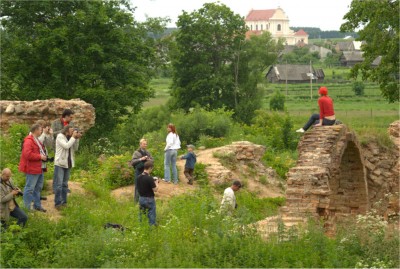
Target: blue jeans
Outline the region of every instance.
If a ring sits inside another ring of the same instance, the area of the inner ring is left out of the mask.
[[[43,173],[39,174],[26,174],[26,183],[24,188],[24,192],[23,199],[24,205],[29,211],[31,208],[31,204],[33,200],[34,206],[34,208],[38,208],[37,209],[41,208],[40,192],[41,192],[43,187],[44,181]]]
[[[137,180],[139,176],[142,172],[138,170],[140,169],[135,169],[134,182],[134,202],[137,203],[138,203],[139,199],[139,195],[137,185]]]
[[[165,151],[164,166],[164,179],[169,182],[171,179],[170,170],[172,167],[172,174],[174,183],[178,183],[178,178],[176,165],[177,155],[177,150],[172,149],[170,150]]]
[[[155,198],[153,197],[139,197],[139,206],[140,210],[139,215],[139,220],[142,221],[142,215],[147,213],[148,218],[150,226],[151,225],[155,225],[156,223],[156,207]]]
[[[304,126],[303,128],[305,131],[309,129],[312,125],[318,124],[320,119],[320,115],[318,114],[313,114],[308,121]],[[336,121],[337,120],[329,120],[324,118],[322,122],[322,125],[334,125]]]
[[[57,206],[68,203],[67,202],[68,181],[69,180],[70,176],[70,168],[65,168],[55,165],[54,168],[54,175],[53,177],[55,181],[55,206]]]
[[[20,208],[19,207],[15,207],[13,211],[10,212],[10,216],[11,216],[17,219],[17,224],[23,227],[27,221],[28,217],[24,211]]]

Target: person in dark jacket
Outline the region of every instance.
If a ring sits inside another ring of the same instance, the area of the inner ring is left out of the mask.
[[[196,155],[193,151],[195,147],[193,146],[195,145],[189,145],[187,146],[188,150],[188,153],[185,155],[181,156],[181,159],[186,159],[184,173],[188,181],[188,184],[193,185],[193,181],[194,177],[193,175],[196,161]]]
[[[147,140],[145,139],[141,139],[139,145],[140,145],[139,149],[134,152],[131,160],[130,165],[134,167],[135,171],[134,186],[135,184],[134,199],[134,203],[138,203],[139,199],[139,195],[137,185],[137,180],[139,176],[143,173],[144,169],[144,163],[147,161],[153,161],[153,159],[150,153],[146,150],[147,146]]]
[[[40,142],[39,137],[42,133],[42,127],[38,124],[33,124],[30,130],[30,133],[24,140],[22,152],[19,165],[19,171],[20,171],[26,174],[26,184],[24,188],[23,200],[26,208],[30,211],[32,200],[34,204],[34,209],[39,211],[46,212],[46,210],[41,206],[40,193],[43,187],[44,181],[43,174],[46,170],[46,165],[47,157],[44,145]]]

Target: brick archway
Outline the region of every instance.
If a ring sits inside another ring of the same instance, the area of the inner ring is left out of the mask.
[[[362,151],[353,133],[349,132],[345,125],[337,125],[335,126],[326,126],[309,131],[302,138],[298,147],[299,157],[296,166],[290,169],[288,173],[286,196],[286,206],[283,212],[284,217],[294,218],[321,217],[325,219],[325,224],[328,229],[333,228],[338,219],[354,214],[363,214],[369,209],[368,188],[366,177],[365,167],[363,163]]]

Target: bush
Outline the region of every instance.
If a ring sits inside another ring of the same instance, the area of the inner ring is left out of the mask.
[[[113,189],[124,186],[130,185],[134,183],[134,173],[133,168],[128,165],[128,163],[131,159],[131,156],[127,154],[123,155],[115,155],[108,158],[101,165],[99,171],[100,171],[100,175],[107,185]]]
[[[230,129],[233,124],[232,115],[233,113],[229,111],[225,111],[224,109],[218,109],[211,111],[206,111],[206,110],[197,108],[187,114],[180,112],[177,113],[172,116],[172,122],[176,125],[181,141],[187,144],[193,144],[199,141],[200,136],[204,135],[212,137],[217,138],[228,136]]]
[[[13,124],[8,131],[8,135],[3,134],[0,139],[1,156],[0,160],[1,164],[1,167],[5,167],[11,164],[18,164],[20,159],[22,148],[22,144],[24,139],[29,133],[29,129],[28,125],[22,124]]]
[[[359,96],[363,96],[364,95],[364,91],[365,87],[364,83],[360,81],[356,81],[353,83],[352,90],[354,91],[355,95]]]
[[[283,94],[282,95],[278,89],[273,96],[272,94],[272,96],[270,100],[270,110],[277,111],[283,111],[284,109],[285,97]]]

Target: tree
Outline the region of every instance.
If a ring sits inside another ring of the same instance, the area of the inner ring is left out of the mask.
[[[177,23],[179,29],[176,35],[176,47],[174,51],[173,64],[172,107],[181,108],[187,111],[192,107],[199,106],[208,109],[212,109],[224,107],[235,112],[234,117],[239,120],[250,122],[253,111],[259,107],[261,99],[260,92],[257,88],[257,82],[260,81],[262,68],[265,69],[264,56],[268,56],[266,60],[269,64],[276,59],[276,55],[267,49],[274,44],[268,34],[260,39],[255,37],[253,41],[245,41],[245,34],[247,29],[243,20],[238,14],[234,14],[228,7],[222,4],[208,3],[198,10],[191,13],[183,12]],[[258,48],[252,43],[265,42]],[[262,51],[262,55],[255,55],[258,51]],[[263,60],[254,60],[258,57]]]
[[[399,0],[366,1],[358,0],[353,0],[351,4],[350,10],[343,18],[348,21],[341,25],[341,31],[353,31],[360,28],[358,40],[367,41],[362,47],[364,60],[363,63],[357,64],[352,70],[352,75],[355,79],[361,71],[363,79],[371,78],[370,79],[379,83],[382,94],[389,102],[399,101],[399,29]],[[372,62],[381,55],[381,62],[379,66],[375,68],[371,66]]]
[[[8,89],[2,92],[2,99],[13,99],[28,100],[52,98],[56,97],[65,99],[80,98],[93,104],[96,109],[96,127],[91,133],[103,134],[113,129],[123,115],[128,115],[139,110],[144,102],[154,95],[148,84],[153,74],[152,65],[156,56],[153,39],[148,36],[148,32],[158,30],[154,21],[148,24],[140,24],[135,21],[132,14],[134,10],[128,5],[128,1],[84,1],[72,0],[70,1],[2,1],[0,5],[2,27],[6,33],[1,40],[2,54],[1,70],[2,74],[1,89]]]

